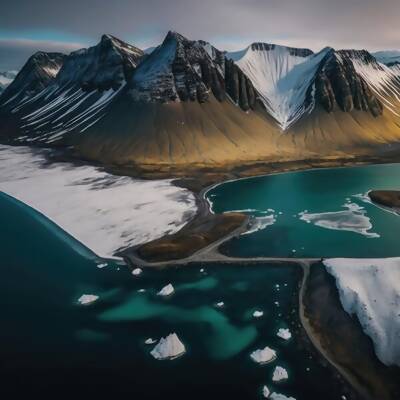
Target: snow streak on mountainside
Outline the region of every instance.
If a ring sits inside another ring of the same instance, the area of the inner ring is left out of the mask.
[[[317,54],[313,54],[311,50],[305,49],[298,49],[262,43],[254,43],[243,51],[228,53],[227,57],[232,58],[250,79],[259,93],[266,108],[277,121],[282,129],[285,130],[302,116],[305,112],[310,111],[310,104],[306,104],[306,95],[321,61],[329,49],[325,49]]]
[[[22,142],[40,142],[51,143],[59,140],[69,132],[83,133],[102,118],[113,98],[122,91],[137,65],[143,55],[142,51],[109,35],[103,35],[99,44],[93,47],[76,51],[67,56],[61,55],[54,56],[43,53],[34,55],[1,98],[0,107],[15,115],[21,133],[17,139]],[[26,90],[25,81],[36,81],[34,90]],[[30,78],[35,74],[35,79]]]
[[[382,103],[384,107],[396,115],[400,116],[399,108],[400,106],[400,76],[397,69],[390,68],[388,66],[378,62],[374,57],[365,50],[357,51],[353,50],[349,51],[341,50],[341,54],[350,58],[358,75],[362,77]]]

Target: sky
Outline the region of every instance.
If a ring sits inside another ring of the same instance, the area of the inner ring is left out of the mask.
[[[103,33],[111,34],[143,49],[160,43],[169,30],[174,30],[191,39],[202,39],[208,41],[221,50],[239,50],[256,41],[308,48],[317,51],[327,46],[338,48],[364,48],[372,51],[388,49],[400,49],[400,0],[70,0],[66,1],[44,0],[0,0],[0,70],[19,69],[30,55],[39,50],[68,52],[96,44]]]

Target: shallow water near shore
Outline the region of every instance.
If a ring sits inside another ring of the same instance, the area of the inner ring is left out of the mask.
[[[209,190],[206,195],[214,212],[242,211],[257,218],[253,231],[232,240],[223,246],[223,252],[233,256],[248,257],[264,256],[285,257],[384,257],[399,256],[398,240],[396,234],[400,229],[400,217],[371,204],[364,195],[370,190],[400,189],[400,164],[387,164],[355,167],[311,170],[245,179],[224,183]],[[265,224],[259,222],[270,217]]]
[[[267,384],[270,390],[293,396],[297,399],[338,398],[343,393],[330,368],[323,367],[301,340],[302,331],[298,319],[298,287],[301,276],[301,268],[287,265],[192,265],[184,269],[145,270],[141,276],[134,277],[128,268],[113,260],[102,260],[39,213],[4,194],[0,194],[0,218],[4,225],[0,233],[2,255],[0,288],[3,317],[0,333],[1,373],[9,393],[67,396],[73,394],[97,396],[121,394],[135,395],[137,399],[159,398],[161,393],[165,398],[261,398],[262,385]],[[149,354],[153,347],[143,344],[148,337],[159,338],[175,331],[186,347],[187,354],[173,361],[156,361]],[[250,352],[268,345],[277,351],[277,361],[261,366],[251,361]],[[285,367],[290,375],[288,381],[272,384],[272,371],[278,365]],[[100,298],[91,305],[82,306],[76,302],[82,294],[95,294]],[[156,293],[168,283],[174,284],[175,293],[166,299]],[[289,327],[293,336],[288,342],[276,337],[280,327]],[[262,310],[265,314],[256,320],[252,315],[255,310]],[[219,309],[215,304],[222,301],[225,305]],[[103,262],[109,263],[106,267],[97,268]]]

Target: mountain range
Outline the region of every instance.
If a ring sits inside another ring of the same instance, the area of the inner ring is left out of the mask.
[[[47,146],[72,146],[81,157],[109,164],[136,166],[145,169],[165,167],[174,169],[220,167],[253,163],[373,155],[386,150],[400,140],[400,52],[393,51],[373,53],[363,50],[337,50],[328,47],[315,54],[312,50],[262,43],[253,43],[241,51],[224,53],[203,40],[190,40],[175,32],[169,32],[162,43],[154,49],[143,51],[110,35],[104,35],[96,46],[76,51],[69,54],[39,52],[32,55],[15,78],[0,95],[0,141],[8,143],[31,144]]]
[[[9,71],[0,71],[0,95],[10,83],[12,83],[18,72],[13,70]]]

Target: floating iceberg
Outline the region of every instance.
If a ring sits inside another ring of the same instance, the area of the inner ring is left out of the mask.
[[[137,276],[141,275],[143,271],[142,270],[141,268],[136,268],[132,271],[132,275]]]
[[[145,340],[145,344],[148,345],[149,345],[153,344],[157,342],[158,341],[152,338],[149,338]]]
[[[273,392],[270,396],[269,398],[272,400],[296,400],[296,399],[292,397],[288,397],[282,394]]]
[[[98,265],[97,263],[97,268],[101,269],[107,267],[108,265],[108,263],[99,263]]]
[[[250,354],[250,356],[254,362],[261,364],[265,364],[270,362],[276,359],[276,351],[267,346],[263,349],[260,349],[256,350]]]
[[[87,305],[92,303],[98,300],[99,296],[90,294],[84,294],[78,299],[78,303],[82,305]]]
[[[288,329],[280,328],[277,333],[277,336],[285,340],[289,340],[291,337],[292,336],[290,330]]]
[[[270,392],[269,388],[265,385],[264,384],[262,391],[263,397],[265,398],[269,398],[270,394]]]
[[[379,234],[369,231],[373,228],[370,219],[366,214],[366,210],[357,204],[348,201],[342,206],[348,210],[343,211],[319,213],[310,213],[306,210],[298,214],[299,218],[304,221],[326,229],[348,231],[354,232],[370,238],[380,238]]]
[[[278,366],[276,366],[274,371],[273,373],[272,380],[275,382],[277,382],[288,379],[288,374],[286,370],[282,367]]]
[[[171,360],[179,357],[183,355],[186,351],[184,344],[180,340],[176,334],[177,333],[173,333],[164,338],[161,338],[159,342],[150,353],[155,359],[162,360]]]
[[[224,306],[224,302],[222,301],[218,302],[214,305],[219,308],[225,307]]]
[[[175,291],[173,286],[171,285],[173,284],[168,284],[160,290],[157,294],[160,296],[169,296],[173,294],[174,292]]]
[[[262,317],[264,313],[262,312],[264,311],[257,310],[253,312],[253,316],[254,318],[258,318]]]

